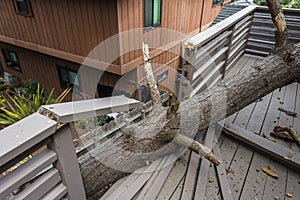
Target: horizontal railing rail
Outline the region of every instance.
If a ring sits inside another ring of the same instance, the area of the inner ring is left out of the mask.
[[[263,56],[267,56],[271,51],[274,47],[275,42],[274,39],[274,26],[272,21],[271,16],[267,7],[258,6],[255,11],[253,21],[250,32],[250,36],[247,43],[246,52],[252,54]],[[289,42],[294,43],[300,42],[300,9],[292,9],[288,8],[288,9],[285,8],[283,9],[288,30],[288,34]]]
[[[200,33],[189,39],[183,43],[183,48],[184,50],[183,55],[185,62],[186,62],[182,68],[182,78],[180,86],[180,91],[179,98],[182,100],[195,95],[214,85],[223,78],[224,78],[226,73],[230,70],[243,54],[245,50],[252,22],[253,15],[256,8],[255,6],[249,6]]]
[[[85,199],[85,194],[75,151],[70,130],[67,126],[57,129],[57,122],[48,118],[38,113],[35,113],[0,131],[0,170],[1,174],[0,183],[0,199],[4,199],[8,196],[13,195],[13,199],[60,199],[63,197],[73,200],[78,199]]]

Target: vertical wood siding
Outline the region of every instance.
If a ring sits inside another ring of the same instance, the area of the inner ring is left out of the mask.
[[[52,88],[55,88],[55,96],[64,90],[61,87],[58,73],[57,66],[61,66],[66,68],[69,70],[77,72],[81,66],[79,64],[59,59],[18,47],[0,42],[0,48],[5,49],[16,52],[22,72],[19,72],[7,67],[6,63],[3,56],[2,51],[0,51],[0,62],[4,71],[9,73],[17,77],[22,81],[30,79],[37,81],[49,92],[50,92]],[[99,83],[105,86],[114,87],[119,80],[121,76],[111,73],[105,72],[100,80],[99,76]],[[118,89],[125,91],[129,91],[132,90],[132,85],[122,85],[124,86]],[[80,82],[86,81],[87,82],[83,85],[94,84],[96,83],[89,83],[89,77],[83,77]],[[93,94],[97,93],[97,90],[92,93],[85,88],[81,88],[84,93],[90,92],[87,94],[94,96]],[[135,76],[131,75],[129,78],[135,82]]]
[[[134,49],[141,47],[143,41],[144,41],[153,47],[158,47],[166,44],[176,38],[176,32],[178,32],[177,37],[179,34],[190,34],[191,32],[198,33],[200,24],[202,7],[202,1],[194,0],[162,0],[162,18],[160,28],[168,29],[174,31],[173,35],[165,32],[161,32],[159,29],[155,28],[151,30],[147,30],[143,31],[144,23],[144,0],[118,0],[119,32],[125,32],[129,30],[140,29],[133,34],[124,34],[120,37],[121,49],[122,52],[127,52],[126,47],[130,51],[121,56],[121,66],[141,56],[141,49]]]
[[[82,56],[87,56],[92,49],[107,38],[118,33],[118,25],[117,6],[116,1],[108,0],[30,0],[32,16],[28,17],[16,14],[13,0],[0,0],[0,10],[1,14],[0,21],[0,35],[1,35],[28,42]],[[108,52],[111,51],[112,47],[108,47]]]

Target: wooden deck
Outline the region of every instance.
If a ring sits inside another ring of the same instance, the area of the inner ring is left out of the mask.
[[[133,173],[115,183],[101,199],[138,199],[142,200],[147,199],[168,199],[173,200],[182,199],[186,200],[191,199],[222,199],[226,200],[239,199],[277,199],[300,199],[300,172],[287,167],[273,160],[268,156],[255,150],[235,139],[222,133],[220,137],[216,140],[214,128],[210,128],[206,134],[200,135],[197,139],[213,149],[215,155],[222,159],[223,163],[218,167],[214,166],[194,153],[192,153],[188,150],[174,163],[170,164],[167,160],[172,160],[172,155],[158,160],[146,168],[140,169],[138,173]],[[275,90],[258,101],[253,103],[226,119],[226,123],[232,123],[237,126],[265,137],[270,137],[270,133],[276,125],[287,126],[292,126],[299,134],[300,130],[300,121],[299,117],[291,117],[278,110],[278,108],[283,108],[300,114],[300,84],[294,83],[283,88]],[[248,55],[244,55],[227,75],[229,77],[246,67],[249,67],[262,58]],[[296,144],[276,139],[276,143],[288,148],[295,152],[300,153],[300,148]],[[267,167],[278,175],[277,179],[265,174],[260,168]],[[150,169],[159,169],[152,172],[146,171]]]

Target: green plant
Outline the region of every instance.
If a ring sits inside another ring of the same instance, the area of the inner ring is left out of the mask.
[[[4,83],[2,84],[0,84],[0,91],[6,90],[8,86],[8,84]]]
[[[85,128],[87,123],[86,119],[82,119],[77,122],[80,128],[84,129]]]
[[[107,115],[99,115],[101,116],[97,116],[97,124],[98,126],[102,126],[107,123],[108,123],[113,120],[113,118]]]
[[[29,94],[34,94],[36,91],[38,87],[38,82],[34,81],[30,79],[25,82],[26,86],[25,88],[25,92]]]
[[[22,94],[18,92],[16,93],[10,94],[8,93],[1,97],[0,98],[0,123],[2,126],[6,126],[14,123],[25,117],[30,115],[37,111],[41,105],[46,105],[60,103],[67,95],[70,92],[71,88],[69,88],[63,91],[59,96],[60,97],[54,98],[52,97],[54,90],[53,88],[50,93],[47,97],[43,95],[45,90],[40,88],[40,84],[38,84],[35,92],[29,96],[29,98],[26,97]]]
[[[289,8],[293,8],[300,9],[300,0],[292,0],[289,4]]]

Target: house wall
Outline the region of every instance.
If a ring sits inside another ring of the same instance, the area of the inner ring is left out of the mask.
[[[203,16],[201,24],[201,31],[202,31],[208,28],[212,21],[214,20],[221,10],[223,5],[224,4],[229,3],[230,3],[230,0],[223,0],[223,4],[218,4],[214,5],[213,4],[213,0],[205,0],[204,3],[203,12]]]
[[[62,66],[71,71],[77,72],[82,65],[75,63],[38,53],[12,45],[0,42],[0,48],[9,50],[15,52],[17,56],[22,72],[19,72],[7,67],[3,54],[0,51],[0,64],[5,72],[7,72],[17,77],[24,82],[26,80],[31,79],[39,82],[43,88],[44,88],[49,92],[53,88],[55,88],[55,96],[63,91],[63,88],[61,88],[57,66]],[[93,97],[97,96],[97,90],[95,89],[91,92],[91,88],[97,88],[97,83],[109,87],[113,87],[117,84],[121,77],[122,76],[106,72],[100,78],[96,77],[97,82],[92,81],[93,72],[94,68],[88,68],[85,71],[90,73],[81,72],[81,76],[79,77],[80,87],[81,91],[89,96]],[[124,91],[132,91],[136,85],[130,84],[118,84],[118,89]],[[128,74],[129,79],[136,83],[135,76],[136,72],[134,71]]]
[[[32,16],[24,16],[17,14],[13,0],[0,0],[0,11],[1,15],[0,20],[0,35],[45,47],[60,51],[65,52],[84,57],[88,55],[91,50],[100,43],[111,36],[118,33],[118,29],[117,6],[116,1],[108,0],[85,0],[30,0],[31,9]],[[107,52],[112,51],[112,48],[108,47]],[[115,64],[119,64],[119,62],[115,60]],[[2,42],[3,40],[6,39],[2,37]]]
[[[169,68],[168,78],[161,83],[169,86],[168,90],[175,92],[176,90],[175,81],[181,53],[181,40],[174,44],[171,43],[183,36],[187,37],[199,33],[200,29],[206,28],[219,12],[222,6],[221,4],[213,6],[212,4],[212,0],[205,1],[201,0],[162,0],[162,12],[161,25],[152,29],[144,30],[144,0],[117,0],[119,28],[119,31],[124,33],[120,37],[121,65],[122,73],[126,73],[130,70],[142,65],[142,52],[141,48],[143,40],[147,44],[154,50],[150,52],[151,60],[154,76],[156,77]],[[138,67],[138,80],[139,84],[145,84],[143,68],[142,67]],[[160,52],[157,48],[161,48]]]
[[[178,40],[180,36],[188,37],[199,32],[200,27],[211,21],[220,9],[221,5],[212,7],[212,0],[162,0],[162,18],[160,27],[144,31],[144,0],[60,0],[30,0],[32,16],[27,17],[17,14],[12,0],[0,0],[0,43],[5,48],[16,49],[22,69],[22,73],[7,68],[1,52],[1,63],[4,70],[24,80],[30,78],[40,82],[48,89],[54,87],[61,91],[56,65],[64,65],[71,69],[77,70],[89,52],[97,45],[113,35],[121,33],[116,40],[105,45],[106,52],[93,52],[91,56],[97,60],[102,53],[101,59],[108,60],[111,55],[117,55],[105,76],[100,82],[110,87],[116,85],[126,91],[130,91],[138,85],[145,84],[144,74],[142,66],[141,47],[143,41],[150,45],[150,54],[155,78],[168,69],[168,78],[163,80],[159,85],[173,92],[176,90],[175,81],[180,59],[182,38]],[[118,86],[121,75],[131,79],[130,84]],[[98,69],[101,63],[90,60],[89,65]],[[139,29],[132,34],[125,32],[133,29]],[[83,89],[92,95],[93,90]],[[8,43],[13,45],[4,45]]]

